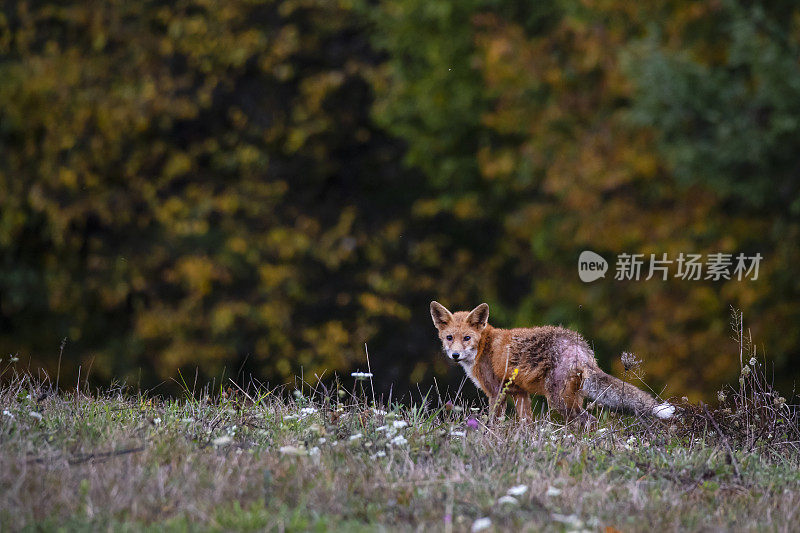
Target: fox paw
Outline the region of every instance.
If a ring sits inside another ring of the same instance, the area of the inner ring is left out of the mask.
[[[591,414],[585,411],[575,416],[568,418],[569,422],[579,431],[585,431],[590,432],[596,430],[598,425],[597,419]]]

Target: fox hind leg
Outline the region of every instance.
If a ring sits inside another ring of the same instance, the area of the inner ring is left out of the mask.
[[[555,410],[563,415],[567,423],[576,423],[582,428],[587,430],[596,427],[597,422],[596,418],[583,408],[585,395],[582,389],[583,381],[583,373],[577,369],[570,372],[567,377],[560,390],[550,390],[546,397],[549,407]]]

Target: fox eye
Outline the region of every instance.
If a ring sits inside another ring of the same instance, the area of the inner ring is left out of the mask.
[[[453,340],[453,336],[451,335],[447,335],[446,338],[448,341],[452,341]]]
[[[469,336],[465,336],[464,339],[464,341],[469,341],[471,337]]]

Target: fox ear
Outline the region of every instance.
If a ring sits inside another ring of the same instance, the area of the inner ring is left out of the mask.
[[[489,307],[487,303],[482,303],[470,312],[467,318],[467,323],[477,329],[483,329],[487,324],[489,313]]]
[[[442,305],[436,301],[432,301],[430,305],[430,311],[435,327],[438,329],[446,325],[451,321],[453,317],[449,310],[448,310]]]

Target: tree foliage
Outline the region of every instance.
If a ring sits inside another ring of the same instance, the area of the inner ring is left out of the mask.
[[[376,128],[369,118],[370,89],[363,71],[377,59],[351,9],[326,2],[186,2],[174,3],[20,4],[5,10],[6,35],[1,77],[3,165],[0,177],[3,349],[32,353],[52,360],[61,337],[69,337],[69,349],[102,377],[135,378],[140,367],[150,376],[168,377],[200,367],[206,376],[219,375],[224,364],[236,368],[250,360],[249,369],[278,380],[300,372],[348,368],[363,340],[372,337],[381,318],[407,319],[410,312],[383,287],[407,284],[408,272],[394,256],[415,177],[390,164],[400,158],[399,145]]]
[[[762,4],[717,0],[641,5],[608,0],[519,3],[506,0],[339,2],[320,0],[232,1],[183,0],[178,2],[6,2],[0,19],[0,350],[28,355],[54,372],[61,338],[68,338],[66,374],[74,375],[81,363],[99,378],[153,382],[200,368],[203,378],[243,370],[274,382],[363,367],[365,342],[381,388],[407,385],[446,373],[426,311],[431,298],[458,309],[488,300],[495,326],[561,323],[584,332],[607,367],[623,348],[644,356],[653,382],[676,394],[708,394],[738,370],[726,357],[728,306],[738,306],[786,380],[797,373],[798,319],[798,179],[800,76],[797,60],[799,10],[790,2]],[[585,248],[611,258],[620,253],[760,253],[765,257],[758,281],[579,282],[575,262]]]
[[[774,324],[788,325],[798,318],[794,306],[778,304],[799,294],[794,270],[798,225],[791,206],[797,201],[795,116],[797,59],[790,45],[798,27],[777,20],[785,14],[736,4],[674,2],[667,7],[634,6],[610,1],[536,3],[542,11],[538,19],[509,15],[503,2],[452,5],[451,19],[473,21],[459,32],[471,34],[444,42],[472,42],[468,58],[460,56],[481,78],[470,77],[479,118],[466,125],[458,109],[435,105],[436,92],[421,90],[448,73],[449,56],[418,50],[412,56],[396,41],[390,45],[387,77],[376,111],[389,130],[409,141],[411,152],[430,153],[431,164],[445,164],[452,151],[440,154],[428,148],[429,124],[449,124],[472,147],[460,167],[478,169],[477,184],[462,191],[464,172],[431,203],[446,210],[442,197],[478,198],[469,213],[493,233],[486,255],[474,257],[474,283],[506,324],[562,322],[587,332],[605,361],[628,345],[649,360],[648,370],[672,391],[707,392],[735,375],[737,365],[719,355],[728,338],[728,307],[732,305],[751,312],[750,324],[783,369],[792,369],[799,338]],[[588,287],[575,279],[575,259],[584,248],[599,251],[609,258],[623,252],[676,256],[680,253],[762,252],[766,259],[758,281],[611,282]],[[425,16],[426,4],[395,2],[418,38],[419,46],[442,47],[412,22]],[[426,118],[410,134],[390,111],[407,108],[426,109]],[[404,25],[391,18],[376,18],[380,36]],[[432,58],[418,77],[406,74],[421,62],[417,56]],[[452,80],[464,91],[462,76]],[[470,237],[459,244],[471,248]],[[765,109],[771,120],[763,123]]]

